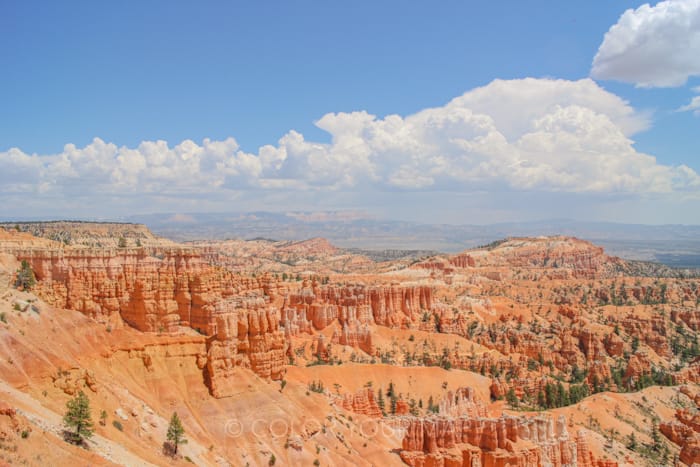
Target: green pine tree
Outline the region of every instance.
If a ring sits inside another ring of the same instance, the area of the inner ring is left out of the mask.
[[[26,260],[22,260],[20,268],[17,272],[17,277],[15,282],[15,286],[24,290],[30,290],[36,283],[36,278],[34,273],[28,261]]]
[[[394,396],[394,387],[393,382],[390,381],[388,389],[386,393],[386,396],[390,398]]]
[[[506,394],[506,400],[511,407],[514,408],[518,407],[519,403],[519,401],[515,392],[513,388],[510,388]]]
[[[93,434],[93,424],[90,411],[89,400],[86,394],[81,390],[76,397],[67,402],[67,411],[63,418],[63,422],[68,428],[74,430],[66,435],[68,441],[74,444],[81,444],[85,438],[90,438]]]
[[[385,402],[383,394],[381,389],[382,388],[378,389],[378,393],[377,403],[383,415],[386,415],[385,408]]]
[[[409,403],[409,412],[414,416],[418,416],[419,412],[417,403],[415,399],[411,399]]]
[[[660,452],[663,445],[661,438],[661,435],[659,431],[658,425],[654,422],[652,425],[651,437],[652,441],[652,449],[655,451]]]
[[[166,437],[167,441],[171,443],[173,447],[173,455],[177,455],[178,445],[187,443],[187,441],[184,437],[185,432],[181,422],[176,412],[174,412],[171,417]]]

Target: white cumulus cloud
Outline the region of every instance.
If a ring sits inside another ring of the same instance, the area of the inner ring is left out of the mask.
[[[42,163],[39,157],[35,155],[28,155],[16,148],[13,148],[5,152],[0,152],[0,184],[0,192],[6,192],[25,191],[40,182],[40,174],[42,167]]]
[[[142,199],[138,207],[155,211],[169,205],[164,200],[198,206],[212,200],[252,199],[263,200],[267,197],[283,204],[290,194],[309,193],[327,200],[333,192],[367,198],[373,193],[527,191],[544,193],[617,194],[640,196],[651,193],[700,192],[700,177],[691,167],[662,165],[653,156],[637,152],[630,137],[649,126],[647,115],[637,112],[627,102],[588,79],[578,80],[530,79],[499,81],[471,90],[440,107],[429,108],[407,116],[389,115],[381,118],[366,112],[328,113],[315,123],[330,135],[330,143],[308,141],[300,132],[290,131],[275,144],[263,146],[256,153],[244,152],[233,137],[222,141],[205,140],[199,143],[187,139],[172,147],[164,141],[144,141],[133,149],[96,139],[82,149],[68,143],[59,154],[29,155],[16,148],[0,153],[2,168],[0,196],[34,193],[66,202],[84,198],[104,205],[128,198]]]
[[[660,2],[653,6],[645,4],[635,9],[626,10],[616,24],[612,26],[606,34],[593,61],[591,75],[598,79],[611,79],[631,83],[641,87],[672,87],[684,85],[690,76],[700,76],[700,0],[669,0]]]
[[[687,111],[692,111],[695,116],[700,116],[700,96],[696,96],[691,99],[690,103],[686,105],[679,108],[678,111],[684,112]]]

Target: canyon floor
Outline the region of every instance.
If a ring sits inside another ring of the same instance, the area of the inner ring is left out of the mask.
[[[700,281],[694,272],[609,256],[601,247],[569,236],[510,238],[454,254],[375,255],[341,249],[320,237],[304,241],[230,240],[179,243],[155,236],[142,224],[48,222],[8,225],[0,229],[0,465],[267,465],[555,466],[692,465],[700,462],[700,342]],[[64,441],[66,404],[82,391],[88,396],[96,433],[81,447]],[[173,457],[163,450],[171,414],[181,418],[187,440]],[[35,281],[24,281],[30,269]]]

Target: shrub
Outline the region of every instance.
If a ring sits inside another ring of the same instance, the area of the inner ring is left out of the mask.
[[[324,387],[322,381],[318,380],[320,381],[312,381],[308,386],[308,390],[318,393],[323,393],[324,391]]]
[[[120,431],[123,431],[123,427],[122,423],[118,420],[113,420],[112,425],[117,429]]]

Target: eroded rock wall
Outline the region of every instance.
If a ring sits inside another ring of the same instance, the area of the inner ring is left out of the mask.
[[[77,310],[111,326],[129,325],[144,332],[170,332],[189,327],[207,336],[207,361],[203,366],[212,394],[218,397],[230,395],[226,387],[226,379],[234,377],[235,368],[248,368],[264,378],[281,379],[287,344],[280,326],[279,312],[266,294],[267,278],[256,279],[237,275],[223,269],[210,266],[194,250],[175,248],[152,255],[141,249],[85,249],[30,251],[18,254],[18,258],[28,260],[39,281],[38,292],[55,306]]]
[[[503,416],[499,418],[474,418],[470,417],[448,418],[412,418],[406,422],[406,432],[402,444],[401,458],[408,464],[414,466],[480,465],[485,466],[518,465],[541,465],[564,466],[575,465],[579,454],[576,441],[569,436],[564,418],[554,420],[548,417],[517,417]]]

